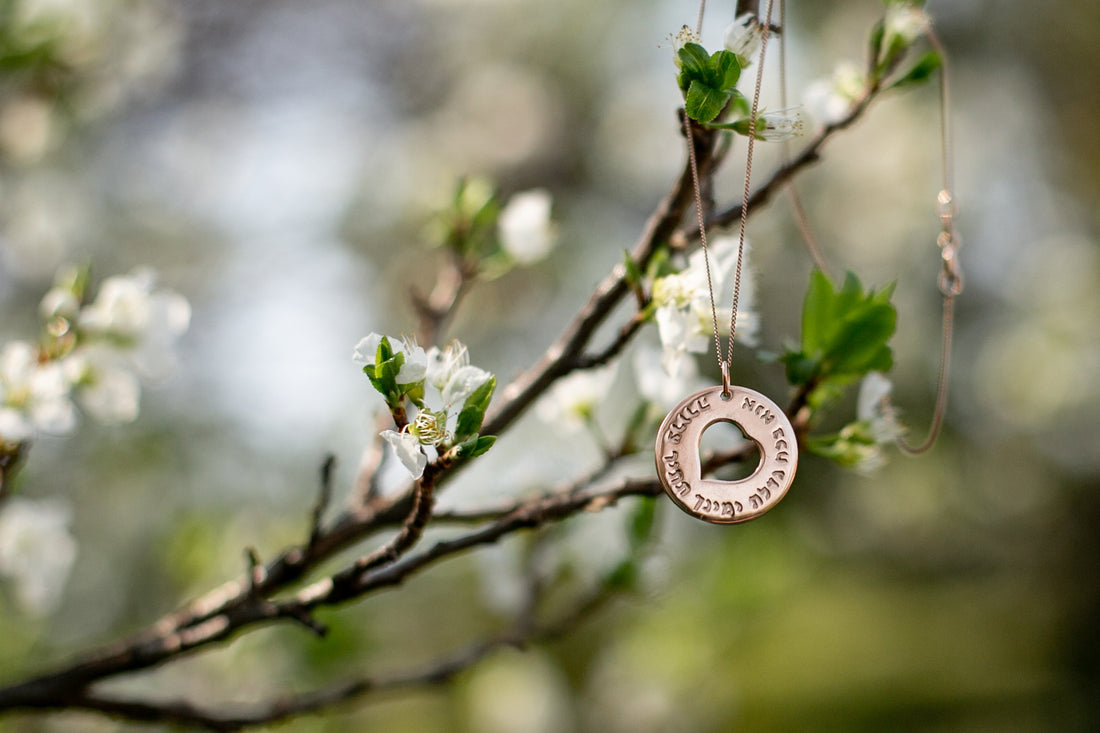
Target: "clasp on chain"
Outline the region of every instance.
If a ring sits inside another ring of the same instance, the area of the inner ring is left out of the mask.
[[[732,393],[729,372],[729,362],[723,359],[720,363],[720,368],[723,382],[723,386],[721,394],[722,399],[727,400],[732,399]]]
[[[938,279],[938,285],[941,292],[945,297],[953,297],[959,295],[963,289],[963,278],[958,259],[958,244],[955,237],[953,217],[957,211],[952,194],[945,189],[939,192],[937,199],[942,230],[937,239],[937,244],[940,249],[943,268]]]

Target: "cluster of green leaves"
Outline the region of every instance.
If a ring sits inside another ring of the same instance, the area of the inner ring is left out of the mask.
[[[422,405],[424,394],[424,380],[403,384],[397,383],[398,376],[406,361],[405,353],[392,347],[387,337],[383,336],[377,348],[374,364],[367,364],[362,368],[375,390],[381,394],[392,413],[404,409],[403,405],[405,398],[409,398],[414,404]]]
[[[806,447],[815,454],[831,460],[846,468],[873,465],[875,458],[879,453],[878,442],[869,422],[861,419],[844,426],[840,431],[826,434],[809,436],[806,440]]]
[[[818,409],[840,395],[844,388],[871,371],[887,372],[893,367],[893,354],[888,342],[895,330],[897,313],[890,301],[893,291],[893,283],[878,291],[872,289],[865,292],[857,277],[849,271],[839,291],[824,273],[814,270],[803,306],[801,342],[797,348],[789,347],[780,359],[786,366],[788,381],[803,390],[812,409]]]
[[[873,27],[870,39],[870,48],[871,70],[876,80],[882,81],[894,73],[904,60],[913,44],[911,40],[898,33],[889,33],[885,21],[880,21]],[[907,69],[899,73],[895,79],[889,84],[889,88],[899,88],[926,81],[934,72],[942,66],[943,60],[936,50],[927,50]],[[888,6],[922,8],[924,4],[923,0],[895,0],[887,3]]]
[[[747,100],[736,88],[741,72],[741,66],[737,56],[728,50],[721,50],[709,55],[705,48],[696,43],[687,43],[677,51],[680,68],[678,83],[685,97],[685,110],[690,118],[701,123],[710,123],[730,104],[747,114],[748,110]]]
[[[441,247],[452,252],[471,274],[476,273],[482,280],[492,280],[508,272],[515,264],[502,247],[497,226],[503,207],[499,192],[492,183],[484,179],[463,177],[458,180],[453,196],[447,206],[435,216],[432,226],[432,239]]]
[[[7,0],[0,3],[0,72],[7,83],[16,80],[27,88],[54,94],[60,94],[72,80],[72,70],[61,54],[61,42],[65,29],[61,23],[42,20],[30,25],[20,22],[18,16],[22,10],[17,3]]]

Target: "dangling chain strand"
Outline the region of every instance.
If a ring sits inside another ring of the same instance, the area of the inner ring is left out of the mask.
[[[952,153],[950,130],[951,107],[948,58],[945,49],[927,21],[924,30],[927,38],[943,62],[940,69],[941,157],[943,187],[937,197],[941,228],[937,241],[943,266],[938,277],[938,286],[943,298],[942,333],[941,350],[935,406],[928,434],[921,443],[912,445],[899,437],[896,442],[903,452],[910,455],[919,455],[929,450],[938,438],[945,417],[954,325],[954,299],[963,291],[963,278],[957,252],[958,242],[954,226],[956,207],[951,190]]]
[[[731,363],[732,361],[738,311],[740,286],[743,264],[745,235],[749,204],[752,166],[757,120],[767,44],[771,27],[773,0],[768,0],[762,29],[756,81],[750,115],[746,159],[746,165],[739,231],[738,247],[730,323],[730,332],[725,363]]]

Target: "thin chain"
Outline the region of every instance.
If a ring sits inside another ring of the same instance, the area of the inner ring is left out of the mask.
[[[723,364],[713,283],[709,257],[709,249],[707,243],[701,189],[696,157],[693,127],[685,109],[682,114],[683,118],[685,133],[688,139],[688,148],[689,166],[691,171],[701,247],[704,255],[704,262],[709,294],[716,353],[719,364]]]
[[[745,233],[747,220],[750,191],[752,165],[757,119],[764,67],[764,61],[771,24],[773,5],[773,0],[768,0],[762,30],[756,82],[750,115],[746,159],[746,165],[739,231],[738,247],[730,323],[730,333],[725,362],[727,366],[732,362],[738,311],[740,286],[743,266]],[[713,290],[711,296],[713,302]],[[715,333],[717,339],[717,327]]]
[[[937,197],[941,222],[941,231],[937,238],[942,262],[942,269],[938,278],[938,285],[943,297],[942,338],[936,402],[928,435],[920,444],[912,445],[899,438],[897,442],[900,449],[910,455],[918,455],[929,450],[935,442],[942,428],[946,410],[954,321],[954,299],[963,291],[963,278],[958,257],[958,239],[955,232],[954,219],[956,208],[951,190],[951,175],[953,158],[949,122],[951,115],[951,103],[947,52],[927,22],[924,30],[929,41],[941,58],[940,81],[942,189]]]
[[[825,257],[812,231],[801,199],[793,180],[789,179],[783,185],[790,199],[796,224],[804,242],[817,268],[827,275],[829,271]],[[780,109],[788,109],[787,94],[786,41],[788,34],[786,19],[786,0],[779,0],[779,24],[780,32],[778,40]],[[783,140],[782,145],[782,162],[785,167],[790,164],[791,156],[790,140]]]
[[[756,125],[762,81],[765,52],[771,23],[773,0],[768,0],[761,36],[761,48],[750,116],[745,178],[739,231],[738,252],[735,272],[730,325],[730,334],[726,355],[723,359],[713,280],[706,234],[700,181],[694,145],[693,127],[685,109],[683,117],[688,143],[689,166],[691,171],[701,247],[703,253],[711,311],[716,354],[719,366],[723,373],[724,388],[728,379],[728,370],[732,359],[736,330],[737,314],[744,256],[744,244],[751,180],[751,174]],[[704,2],[699,7],[702,14]]]

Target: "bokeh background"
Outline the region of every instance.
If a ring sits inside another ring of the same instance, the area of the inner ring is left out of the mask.
[[[474,361],[505,379],[533,361],[635,237],[682,164],[669,33],[695,20],[697,4],[681,0],[407,0],[382,2],[19,0],[0,4],[0,341],[33,337],[38,300],[63,263],[89,264],[97,278],[149,264],[194,307],[175,377],[145,394],[137,423],[109,429],[86,423],[74,437],[39,440],[21,477],[25,495],[70,500],[80,554],[57,611],[29,617],[0,595],[0,678],[10,681],[135,628],[239,571],[245,544],[267,555],[302,537],[322,455],[336,452],[342,485],[350,484],[378,402],[349,355],[367,331],[412,331],[409,286],[429,287],[434,273],[426,223],[464,173],[489,176],[507,193],[541,185],[553,191],[561,243],[544,265],[519,269],[476,290],[449,332],[470,345]],[[289,724],[281,730],[531,731],[1094,730],[1100,725],[1099,423],[1100,411],[1100,251],[1097,3],[933,0],[927,4],[954,64],[956,185],[965,270],[946,432],[933,453],[862,476],[807,458],[792,493],[767,519],[732,528],[704,526],[662,505],[661,531],[642,591],[624,597],[560,642],[497,655],[445,688],[392,696]],[[935,194],[939,187],[937,95],[933,85],[884,97],[860,123],[828,144],[824,161],[799,180],[811,223],[833,265],[876,285],[897,279],[896,400],[917,435],[929,421],[939,352]],[[321,643],[294,629],[272,629],[120,686],[124,689],[241,702],[354,674],[410,668],[493,628],[502,564],[492,555],[455,562],[388,594],[323,616],[334,635]],[[794,336],[810,263],[782,198],[750,223],[763,349]],[[452,504],[535,490],[596,460],[531,416],[444,500]],[[792,100],[843,60],[861,61],[880,2],[789,3],[789,67]],[[560,536],[577,567],[594,562],[622,529],[586,519]],[[105,731],[129,728],[86,716],[0,719],[0,731]],[[742,383],[782,391],[782,374],[741,352]],[[711,3],[703,41],[715,48],[733,11],[730,3]],[[718,179],[719,199],[733,201],[740,184],[736,162]],[[19,51],[45,38],[48,54],[28,61]],[[777,76],[768,75],[764,102],[777,108]],[[757,172],[776,162],[775,150],[760,154]]]

